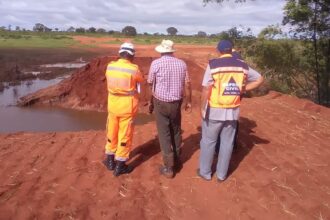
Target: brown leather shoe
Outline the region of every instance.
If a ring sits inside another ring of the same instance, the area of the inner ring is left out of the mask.
[[[167,178],[172,179],[174,177],[174,173],[173,168],[168,167],[164,166],[161,166],[159,170],[161,175],[165,176]]]

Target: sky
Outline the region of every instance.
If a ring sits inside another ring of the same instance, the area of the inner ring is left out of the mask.
[[[258,34],[261,30],[269,25],[276,24],[281,24],[283,16],[283,8],[285,4],[285,0],[249,0],[245,3],[234,3],[234,0],[220,4],[210,3],[204,6],[202,0],[131,0],[133,1],[123,0],[0,0],[0,26],[6,26],[11,25],[13,30],[17,26],[23,28],[32,29],[35,23],[41,23],[50,28],[59,28],[59,30],[67,30],[70,26],[87,28],[92,27],[120,31],[126,26],[130,25],[135,27],[138,33],[142,33],[146,32],[151,33],[166,33],[166,29],[172,26],[177,28],[179,34],[195,34],[199,31],[203,31],[209,34],[215,34],[229,29],[233,27],[248,27],[252,29],[253,34]]]

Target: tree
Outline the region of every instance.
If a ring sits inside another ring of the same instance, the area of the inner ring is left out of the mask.
[[[33,31],[38,32],[48,32],[52,30],[53,29],[51,29],[40,23],[36,23],[33,28]]]
[[[20,27],[18,26],[16,26],[15,29],[16,31],[20,31]]]
[[[242,31],[238,30],[237,27],[232,27],[234,28],[230,28],[227,32],[229,36],[229,38],[235,41],[236,40],[241,38],[243,34]]]
[[[75,31],[78,33],[85,33],[86,32],[85,28],[81,27],[77,28]]]
[[[103,28],[99,28],[95,31],[98,33],[106,33],[106,30]]]
[[[174,36],[172,35],[176,35],[178,31],[175,27],[169,27],[168,29],[167,27],[167,32],[168,34]]]
[[[293,26],[296,33],[298,33],[296,36],[307,40],[307,43],[311,41],[313,42],[313,56],[311,56],[310,51],[306,50],[313,59],[311,61],[314,67],[315,78],[317,86],[317,92],[318,96],[317,99],[319,104],[330,104],[330,38],[330,0],[288,0],[284,8],[284,14],[283,23],[284,25],[289,24]]]
[[[212,38],[217,38],[217,35],[215,34],[210,34],[209,37]]]
[[[230,37],[227,31],[223,31],[218,34],[217,35],[220,39],[221,40],[229,40],[230,38]]]
[[[94,27],[90,27],[88,30],[88,32],[92,33],[96,33],[96,28]]]
[[[304,98],[315,98],[315,90],[312,89],[315,87],[315,81],[312,74],[310,74],[309,67],[310,65],[307,61],[302,48],[303,44],[301,42],[287,39],[279,39],[275,41],[263,40],[250,41],[242,47],[244,50],[244,56],[253,64],[257,66],[267,80],[269,86],[274,90],[285,93],[289,93]]]
[[[75,29],[72,25],[71,27],[67,29],[67,32],[75,32]]]
[[[258,38],[265,39],[273,39],[277,36],[281,35],[282,33],[282,31],[278,24],[276,25],[268,25],[266,28],[262,29],[258,36]]]
[[[33,31],[38,32],[43,32],[45,27],[44,25],[40,23],[36,23],[33,28]]]
[[[198,31],[197,36],[200,37],[206,37],[207,36],[206,32],[202,31]]]
[[[135,36],[137,35],[137,31],[136,31],[135,27],[131,26],[127,26],[122,29],[122,34],[126,35],[127,36]]]
[[[255,37],[252,32],[251,28],[242,26],[240,24],[241,38],[244,39],[242,38],[247,39],[251,39],[255,38]]]

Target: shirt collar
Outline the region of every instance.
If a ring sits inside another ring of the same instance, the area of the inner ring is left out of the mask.
[[[118,61],[124,63],[131,63],[129,60],[121,58],[120,57]]]
[[[233,57],[232,54],[224,54],[220,56],[220,58],[224,58]]]
[[[169,54],[162,54],[161,57],[174,57],[173,52],[172,54],[168,53]]]

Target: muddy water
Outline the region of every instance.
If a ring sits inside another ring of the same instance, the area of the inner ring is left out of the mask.
[[[104,130],[107,114],[105,113],[89,111],[79,111],[67,109],[50,107],[26,107],[22,108],[14,105],[20,97],[57,83],[64,79],[62,78],[64,77],[51,80],[34,80],[27,82],[22,82],[21,85],[9,87],[2,92],[0,92],[0,133],[6,133],[22,131],[31,131],[35,132],[48,131],[70,131],[93,130]],[[152,116],[145,114],[138,114],[135,124],[138,125],[146,123],[153,120]]]
[[[66,77],[61,77],[50,80],[42,80],[38,79],[27,81],[22,81],[20,85],[12,86],[11,86],[0,93],[0,105],[1,109],[2,107],[11,106],[16,104],[19,98],[30,93],[32,93],[40,89],[45,88],[49,86],[57,84],[59,82],[65,78]]]

